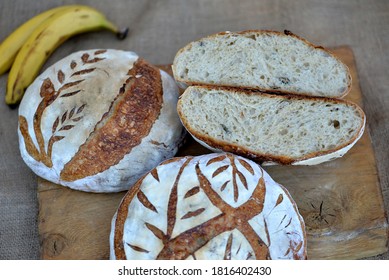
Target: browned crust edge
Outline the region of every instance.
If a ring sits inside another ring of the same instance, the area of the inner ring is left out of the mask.
[[[211,188],[209,182],[204,176],[199,169],[199,164],[197,161],[196,166],[196,172],[199,177],[201,187],[209,196],[213,198],[215,205],[223,211],[223,213],[210,220],[191,229],[186,231],[179,236],[167,241],[162,250],[158,255],[156,259],[186,259],[192,252],[190,251],[208,242],[207,238],[211,238],[223,232],[236,227],[241,231],[246,233],[255,253],[255,257],[259,259],[270,259],[268,248],[259,237],[255,234],[247,222],[251,216],[256,215],[263,210],[265,195],[265,182],[263,176],[259,180],[252,196],[257,199],[249,199],[247,202],[235,209],[230,206],[220,199],[214,200],[219,197]],[[144,179],[149,174],[147,173],[134,185],[122,200],[117,212],[114,228],[114,253],[117,260],[125,260],[126,256],[123,243],[124,225],[128,215],[128,208],[130,204],[139,191]],[[165,164],[179,161],[184,158],[186,159],[180,170],[194,157],[190,156],[173,158],[165,161],[161,164]],[[212,221],[217,224],[218,220],[221,224],[215,228],[211,227]],[[241,216],[234,215],[235,212],[241,214]],[[154,168],[150,173],[155,172],[157,168]],[[175,246],[180,251],[174,251]],[[241,223],[241,219],[247,221]],[[169,225],[171,218],[168,218]],[[168,232],[167,236],[171,236]]]
[[[287,189],[282,185],[278,183],[276,183],[284,192],[288,197],[290,202],[291,202],[296,213],[296,216],[298,216],[303,234],[304,246],[304,253],[305,259],[308,259],[307,248],[307,236],[305,224],[304,220],[300,213],[297,205],[293,198]]]
[[[215,37],[222,36],[229,34],[234,35],[245,35],[254,33],[257,34],[274,34],[280,36],[290,36],[295,38],[305,43],[306,45],[315,49],[319,49],[327,53],[336,60],[343,65],[348,74],[347,76],[348,78],[347,86],[344,92],[334,97],[335,98],[342,98],[346,96],[350,91],[352,86],[352,78],[349,67],[344,63],[327,48],[322,46],[316,45],[310,42],[304,38],[297,35],[288,30],[285,30],[282,32],[274,30],[264,30],[248,29],[250,30],[236,31],[237,32],[225,31],[221,32],[210,35],[191,42],[185,46],[178,50],[174,58],[172,66],[172,70],[174,78],[177,82],[184,83],[189,86],[203,85],[206,86],[211,86],[215,85],[201,82],[194,82],[186,81],[175,74],[176,72],[175,64],[176,60],[180,54],[187,50],[191,48],[192,44],[211,39]],[[267,89],[267,88],[245,86],[245,88],[253,90],[258,90],[265,91],[271,93],[279,93],[294,94],[304,96],[314,96],[310,93],[302,92],[297,92],[278,90]],[[231,85],[224,84],[220,84],[220,86],[231,87]]]
[[[220,234],[220,229],[223,232],[230,229],[231,225],[226,221],[235,222],[234,224],[240,231],[245,232],[249,236],[246,236],[255,250],[255,257],[258,259],[270,259],[268,248],[258,236],[254,234],[247,222],[241,222],[242,219],[248,221],[250,216],[257,214],[262,211],[264,203],[266,184],[263,176],[259,179],[253,195],[256,199],[250,199],[245,203],[237,208],[233,208],[221,200],[215,200],[218,196],[210,187],[206,178],[203,175],[199,177],[201,188],[214,200],[213,204],[222,210],[223,214],[219,215],[212,219],[213,222],[220,220],[224,221],[215,234],[213,229],[209,232],[204,229],[211,224],[211,220],[199,225],[195,228],[185,231],[182,235],[170,240],[165,244],[163,249],[158,255],[157,259],[184,259],[191,254],[190,248],[198,246],[196,238],[188,243],[192,235],[202,235],[207,234],[211,236]],[[124,224],[128,216],[128,208],[130,204],[139,191],[145,177],[150,173],[156,172],[157,167],[143,176],[126,194],[119,205],[113,230],[114,232],[114,254],[116,259],[121,260],[127,259],[125,254],[123,240],[124,228]],[[276,183],[288,197],[299,220],[303,235],[303,249],[302,258],[307,260],[307,241],[304,221],[299,213],[297,205],[286,188],[281,185]],[[173,158],[166,160],[161,164],[166,164],[179,161],[185,158],[186,160],[184,164],[188,162],[195,157],[190,156]],[[188,244],[188,249],[182,251],[176,252],[169,246],[177,243]],[[196,162],[196,174],[201,173],[198,166],[200,164]],[[294,252],[293,259],[300,259],[301,257]],[[243,216],[236,217],[235,212],[240,212]],[[262,198],[261,203],[257,201]]]
[[[258,163],[269,162],[275,162],[284,165],[290,165],[297,162],[333,153],[353,143],[358,137],[362,129],[364,128],[366,116],[362,109],[356,104],[348,100],[331,98],[326,97],[306,96],[290,94],[277,95],[269,93],[257,91],[251,91],[247,89],[237,89],[233,87],[211,86],[193,86],[188,88],[179,98],[177,106],[177,111],[182,123],[191,135],[210,146],[214,148],[240,155],[251,159]],[[309,100],[323,102],[330,102],[336,104],[342,103],[353,107],[358,111],[362,118],[362,122],[355,135],[347,142],[333,149],[318,152],[314,152],[298,158],[294,158],[286,156],[277,156],[270,154],[257,153],[258,152],[239,145],[233,144],[226,141],[219,140],[196,131],[186,119],[181,109],[182,97],[190,90],[198,88],[208,90],[220,90],[232,92],[239,94],[243,94],[263,96],[270,98],[282,98],[292,100]]]
[[[126,260],[126,256],[125,254],[123,241],[124,229],[124,224],[127,218],[128,208],[130,203],[134,197],[137,193],[144,179],[148,174],[146,174],[137,181],[129,190],[125,195],[120,203],[119,207],[118,207],[116,219],[114,225],[114,235],[113,242],[115,258],[118,260]]]
[[[108,111],[103,114],[102,118],[96,125],[94,130],[80,147],[72,159],[66,163],[60,174],[60,179],[66,181],[73,181],[77,180],[100,173],[115,165],[148,135],[155,121],[159,116],[163,103],[163,87],[160,72],[160,70],[143,59],[139,58],[128,72],[129,77],[112,103]]]
[[[142,184],[145,177],[151,174],[157,170],[158,166],[140,178],[129,190],[125,195],[120,203],[118,208],[113,230],[114,234],[113,242],[115,258],[118,260],[125,260],[127,259],[125,254],[123,241],[124,231],[124,225],[128,215],[128,209],[129,205],[135,196],[138,192]],[[170,163],[179,161],[184,158],[190,159],[194,157],[190,156],[187,156],[185,157],[176,157],[165,160],[160,165],[168,164]]]

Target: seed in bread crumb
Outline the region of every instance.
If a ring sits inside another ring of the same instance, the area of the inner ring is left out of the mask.
[[[221,124],[222,129],[227,133],[230,133],[230,130],[223,124]]]

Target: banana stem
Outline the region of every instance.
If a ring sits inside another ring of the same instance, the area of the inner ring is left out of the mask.
[[[122,28],[124,29],[118,30],[118,33],[117,31],[116,36],[119,40],[123,40],[127,37],[129,30],[128,26],[127,28]]]

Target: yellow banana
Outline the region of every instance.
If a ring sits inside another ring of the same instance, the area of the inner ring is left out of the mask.
[[[37,15],[30,19],[20,26],[5,39],[0,45],[0,75],[4,74],[5,72],[9,70],[15,58],[17,53],[33,31],[44,21],[54,14],[59,11],[78,6],[79,5],[71,5],[67,6],[62,6],[48,10]]]
[[[12,66],[8,77],[6,97],[6,104],[13,105],[19,103],[23,96],[25,90],[37,76],[41,68],[53,51],[69,38],[77,34],[104,29],[109,30],[122,37],[126,35],[121,33],[115,25],[106,19],[102,13],[90,7],[84,6],[72,8],[57,12],[36,28],[19,51]]]

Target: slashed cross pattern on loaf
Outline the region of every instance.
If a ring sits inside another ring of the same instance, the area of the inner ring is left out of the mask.
[[[111,237],[111,258],[120,259],[278,259],[306,259],[306,246],[304,225],[295,205],[287,191],[277,184],[256,164],[243,158],[229,154],[211,154],[197,157],[174,158],[166,161],[139,180],[124,198],[113,221]]]
[[[102,57],[97,57],[105,52],[105,50],[99,50],[94,53],[95,57],[91,59],[89,54],[85,53],[81,58],[83,64],[87,64],[89,67],[77,71],[77,63],[74,61],[71,62],[70,67],[75,72],[68,78],[73,78],[72,81],[67,81],[67,77],[60,69],[57,73],[57,78],[62,87],[56,90],[50,78],[46,78],[43,82],[40,89],[40,95],[42,99],[34,115],[33,125],[36,139],[38,143],[38,147],[36,147],[28,131],[28,123],[25,117],[21,115],[19,116],[20,130],[25,142],[26,148],[29,153],[36,161],[40,161],[48,167],[54,166],[51,159],[51,155],[54,143],[63,139],[66,135],[58,135],[58,132],[67,131],[73,128],[83,117],[81,114],[87,104],[82,104],[77,108],[75,107],[70,110],[70,112],[66,111],[62,114],[61,119],[59,115],[53,124],[52,131],[52,135],[48,141],[47,148],[41,131],[41,124],[42,116],[46,108],[50,106],[57,98],[66,98],[81,93],[82,89],[73,90],[74,87],[85,81],[84,75],[92,72],[97,69],[92,64],[106,58]]]

